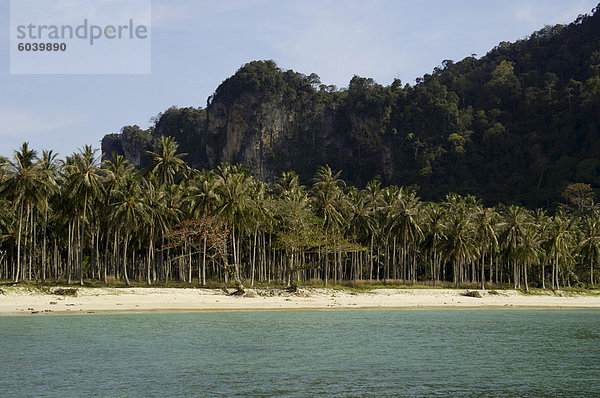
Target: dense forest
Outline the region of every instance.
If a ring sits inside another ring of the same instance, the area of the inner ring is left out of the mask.
[[[536,287],[595,286],[600,258],[600,209],[594,201],[600,183],[600,11],[599,7],[567,26],[547,27],[516,43],[501,43],[481,59],[473,56],[456,63],[449,60],[411,86],[397,80],[387,87],[356,75],[345,90],[322,84],[318,76],[282,70],[272,61],[250,61],[219,86],[203,108],[171,108],[156,117],[154,125],[146,130],[131,125],[103,138],[102,154],[88,146],[63,159],[47,149],[39,153],[24,143],[11,160],[0,156],[0,279],[16,281],[101,282],[115,284],[180,282],[198,284],[232,283],[240,287],[262,283],[356,283],[360,281],[488,286]]]
[[[123,155],[133,164],[144,167],[150,162],[143,154],[162,136],[173,137],[180,145],[188,164],[196,169],[214,168],[222,162],[244,164],[257,177],[272,184],[282,171],[295,170],[303,184],[308,184],[317,168],[325,164],[342,171],[344,180],[362,189],[376,175],[386,185],[413,186],[423,199],[441,201],[448,192],[477,195],[488,206],[501,202],[554,210],[566,186],[576,182],[589,184],[595,189],[600,188],[600,7],[583,16],[568,25],[548,26],[515,43],[502,42],[483,57],[470,56],[459,62],[447,60],[411,85],[396,80],[388,86],[378,84],[369,78],[355,76],[346,88],[339,89],[321,83],[317,74],[306,75],[278,68],[274,61],[254,61],[245,65],[219,86],[204,107],[172,108],[157,116],[155,125],[146,130],[126,125],[121,133],[105,136],[101,150],[109,160],[114,152]]]
[[[240,289],[259,283],[357,283],[362,280],[383,283],[431,283],[434,287],[444,283],[456,286],[509,286],[529,290],[529,286],[553,288],[595,286],[600,258],[600,208],[594,203],[594,191],[588,184],[570,184],[563,193],[564,205],[552,216],[542,209],[532,210],[516,205],[486,207],[476,197],[448,194],[442,202],[423,202],[412,188],[382,185],[376,178],[368,182],[363,190],[347,184],[330,166],[319,167],[309,186],[300,184],[297,173],[284,171],[271,185],[251,175],[246,167],[222,164],[215,169],[198,171],[187,165],[173,138],[160,137],[148,153],[149,166],[138,170],[120,154],[100,164],[100,155],[89,146],[61,161],[49,150],[39,155],[24,142],[11,160],[0,157],[0,279],[67,283],[101,281],[110,284],[187,282],[198,285],[232,283]]]

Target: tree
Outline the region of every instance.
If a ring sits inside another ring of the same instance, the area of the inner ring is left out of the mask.
[[[475,220],[474,220],[476,231],[478,241],[480,245],[479,252],[480,256],[481,286],[482,290],[485,290],[485,259],[486,253],[490,255],[490,270],[491,268],[493,252],[498,247],[498,242],[495,221],[495,213],[492,209],[484,207],[480,207],[475,215]]]
[[[26,141],[17,152],[15,150],[14,160],[9,163],[8,175],[0,188],[0,195],[7,197],[12,203],[13,207],[16,211],[18,220],[17,241],[17,261],[16,268],[14,272],[14,281],[18,282],[20,277],[24,272],[21,266],[21,247],[23,236],[23,229],[24,211],[25,213],[25,222],[27,223],[35,207],[42,203],[44,198],[44,180],[41,175],[39,168],[35,161],[37,157],[37,152],[30,149]],[[27,238],[27,225],[26,228],[25,238]],[[30,262],[32,257],[30,253]]]
[[[170,186],[177,181],[177,177],[188,171],[185,163],[181,158],[187,154],[177,152],[179,146],[175,140],[171,137],[160,136],[156,142],[153,151],[149,151],[147,154],[151,157],[152,161],[151,171],[158,176],[160,182]]]
[[[342,194],[346,183],[340,177],[341,171],[334,173],[330,167],[327,165],[319,168],[313,180],[312,190],[313,206],[316,215],[322,220],[322,224],[326,235],[324,240],[334,241],[339,233],[339,227],[343,222],[343,218],[341,208],[345,203],[345,199]],[[329,274],[329,265],[328,252],[325,252],[324,261],[325,263],[324,276],[325,283],[327,286]],[[334,259],[334,280],[337,280],[337,265]],[[334,258],[338,256],[337,252],[337,248],[334,248]]]
[[[123,264],[122,262],[123,275],[128,286],[130,285],[127,269],[127,263],[128,245],[133,234],[138,231],[141,225],[150,219],[148,209],[143,200],[139,180],[133,177],[128,177],[119,191],[114,192],[114,198],[111,204],[113,211],[115,221],[114,225],[124,233],[123,238]]]
[[[527,211],[523,208],[515,205],[510,205],[504,212],[502,221],[498,224],[502,231],[501,240],[504,249],[505,249],[508,262],[513,264],[513,287],[517,289],[520,285],[520,276],[517,250],[521,241],[522,236],[529,224]]]
[[[89,206],[101,197],[102,183],[103,173],[100,167],[100,158],[95,155],[97,151],[87,144],[79,153],[74,155],[67,161],[65,179],[66,177],[66,186],[69,193],[69,199],[73,202],[74,216],[77,223],[79,253],[78,260],[78,271],[80,279],[80,285],[83,285],[83,268],[82,270],[85,233],[85,228],[90,220],[90,212],[94,216],[96,206]],[[90,249],[94,244],[94,231],[90,227]]]
[[[326,244],[321,220],[313,215],[310,206],[310,202],[306,193],[301,190],[297,190],[292,193],[274,201],[274,217],[278,221],[276,233],[277,241],[286,252],[287,262],[287,287],[291,286],[291,281],[294,274],[301,270],[315,267],[315,265],[303,261],[305,252],[318,249]]]
[[[454,270],[453,275],[455,287],[459,288],[459,283],[463,281],[463,273],[465,264],[474,259],[477,253],[477,249],[474,243],[473,238],[472,230],[468,216],[464,213],[456,213],[451,215],[446,227],[445,236],[446,237],[442,244],[443,252],[446,259],[454,264]]]
[[[566,262],[569,255],[569,245],[571,237],[570,228],[571,230],[572,221],[563,217],[560,213],[553,217],[548,233],[548,237],[545,243],[548,256],[553,259],[552,268],[552,272],[551,283],[552,289],[558,289],[560,286],[559,278],[560,264]]]
[[[215,214],[220,202],[219,191],[219,180],[214,172],[205,170],[195,176],[191,183],[187,193],[186,201],[190,217],[195,220],[200,220]],[[207,236],[205,240],[202,255],[202,265],[199,277],[202,285],[206,286],[206,276]]]
[[[582,251],[583,256],[589,261],[590,277],[590,284],[592,288],[595,287],[594,274],[594,264],[597,264],[600,258],[600,220],[596,214],[586,214],[583,218],[581,232],[582,233],[580,243],[579,241],[579,246]]]
[[[594,202],[595,192],[589,184],[579,183],[574,183],[567,186],[561,195],[574,210],[579,214],[583,214],[584,212],[588,211],[594,207]]]
[[[517,247],[515,259],[523,265],[525,288],[526,292],[529,292],[528,279],[527,271],[530,266],[539,263],[541,253],[539,236],[535,228],[526,228],[520,236],[519,246]]]

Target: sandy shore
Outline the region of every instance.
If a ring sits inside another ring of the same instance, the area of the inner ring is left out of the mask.
[[[88,288],[78,289],[76,297],[40,293],[36,290],[19,287],[5,288],[0,296],[0,315],[37,314],[65,314],[113,312],[214,311],[222,311],[340,309],[458,309],[479,308],[483,309],[506,308],[591,308],[600,309],[600,295],[569,295],[559,292],[555,294],[550,292],[546,295],[524,295],[517,291],[509,290],[498,291],[492,294],[486,291],[479,291],[481,298],[464,296],[465,290],[439,289],[378,289],[360,293],[342,290],[310,288],[299,290],[296,294],[278,289],[265,289],[249,290],[244,297],[228,295],[221,290],[207,289],[141,288]]]

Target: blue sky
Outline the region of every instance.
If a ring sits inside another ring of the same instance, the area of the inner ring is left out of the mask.
[[[457,61],[472,54],[483,55],[501,41],[516,41],[549,24],[570,23],[580,14],[590,12],[600,0],[459,1],[425,0],[338,0],[334,1],[320,0],[152,0],[152,73],[145,75],[9,75],[9,45],[10,0],[0,0],[0,70],[0,155],[9,156],[25,140],[36,149],[54,149],[62,158],[88,143],[98,148],[104,134],[118,132],[123,125],[137,124],[146,129],[151,118],[171,106],[203,106],[219,84],[247,62],[258,59],[274,59],[282,69],[291,69],[305,74],[318,73],[323,83],[345,87],[354,74],[373,78],[385,86],[397,78],[412,84],[416,78],[430,72],[445,59]]]

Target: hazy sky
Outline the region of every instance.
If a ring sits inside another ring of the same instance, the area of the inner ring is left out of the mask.
[[[580,14],[590,12],[600,0],[532,0],[528,1],[446,0],[218,0],[152,0],[152,73],[148,75],[9,75],[9,40],[10,0],[0,0],[0,71],[0,155],[9,156],[25,140],[35,149],[52,148],[64,157],[86,144],[99,148],[101,138],[107,133],[118,132],[123,125],[137,124],[146,129],[151,118],[171,106],[203,106],[219,84],[247,62],[259,59],[274,59],[282,69],[291,69],[305,74],[318,73],[323,83],[345,87],[354,74],[372,78],[387,86],[395,77],[412,84],[417,77],[430,72],[445,59],[460,60],[472,54],[483,55],[501,41],[513,41],[523,38],[547,24],[570,23]]]

